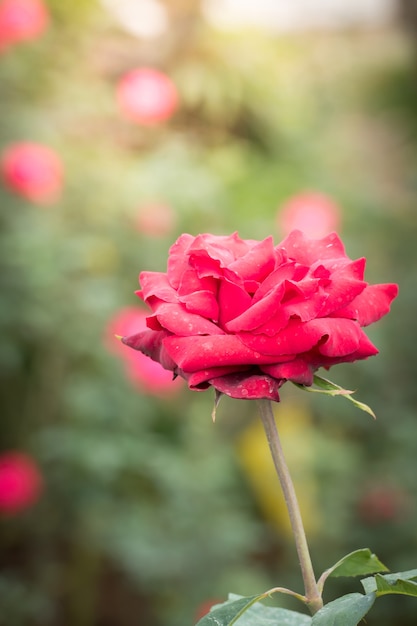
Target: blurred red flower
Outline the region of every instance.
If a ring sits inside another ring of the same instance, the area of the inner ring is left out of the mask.
[[[42,205],[48,205],[58,200],[62,190],[63,180],[63,168],[59,157],[56,152],[44,145],[28,142],[22,142],[9,145],[3,153],[1,161],[1,170],[4,182],[10,189],[34,203]]]
[[[340,226],[341,216],[340,208],[332,199],[325,195],[317,192],[304,192],[294,196],[287,201],[279,211],[277,217],[278,226],[281,233],[284,236],[288,235],[292,230],[301,230],[307,236],[311,238],[321,238],[329,234],[334,231],[338,231]]]
[[[205,601],[198,606],[195,616],[194,621],[197,622],[210,612],[211,608],[217,604],[221,604],[225,601],[222,599],[211,599]]]
[[[145,125],[151,125],[164,121],[172,116],[178,106],[178,94],[175,85],[167,75],[159,71],[149,68],[139,68],[124,75],[117,86],[117,99],[121,110],[127,118],[134,122]]]
[[[107,326],[105,342],[109,350],[120,357],[124,363],[127,377],[144,392],[155,395],[176,393],[183,383],[182,379],[173,380],[172,372],[166,370],[158,363],[141,353],[133,351],[123,344],[116,336],[136,333],[146,329],[147,312],[137,307],[127,307],[118,311],[110,320]]]
[[[2,454],[0,457],[0,514],[7,515],[14,515],[32,506],[39,498],[43,489],[43,480],[42,475],[35,461],[29,456],[21,452],[11,451]]]
[[[176,220],[176,216],[171,206],[167,204],[159,203],[149,203],[139,206],[136,221],[137,229],[143,234],[152,237],[159,237],[167,235],[171,233],[175,225]]]
[[[359,516],[365,524],[372,526],[382,524],[389,522],[397,522],[403,520],[407,515],[409,511],[409,498],[405,491],[400,487],[392,485],[381,484],[372,486],[362,493],[358,503],[358,512]]]
[[[0,52],[19,42],[34,39],[41,35],[47,27],[49,20],[49,14],[42,0],[4,0],[0,2]]]

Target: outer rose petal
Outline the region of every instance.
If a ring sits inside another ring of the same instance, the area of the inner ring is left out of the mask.
[[[274,378],[278,379],[289,380],[295,383],[310,386],[313,384],[313,369],[303,358],[297,358],[292,361],[271,365],[262,365],[260,369]]]
[[[167,266],[167,278],[170,284],[174,289],[178,289],[184,272],[189,268],[189,262],[187,254],[189,248],[195,238],[191,235],[186,233],[186,234],[181,235],[171,247],[169,251],[169,256]]]
[[[136,334],[122,338],[122,342],[126,345],[145,354],[153,360],[159,362],[162,366],[165,369],[174,371],[176,368],[176,364],[167,353],[163,344],[163,340],[169,333],[162,331],[145,330]]]
[[[185,309],[183,305],[174,303],[170,304],[165,303],[158,306],[155,316],[162,328],[169,331],[177,336],[212,335],[222,335],[224,333],[218,326],[201,316],[191,313]],[[155,328],[152,324],[151,328]]]
[[[295,230],[288,235],[283,242],[278,245],[277,249],[286,251],[289,258],[294,260],[304,265],[311,265],[317,261],[323,262],[323,260],[328,259],[341,257],[347,259],[342,241],[335,232],[321,239],[316,240],[307,238],[301,231]]]
[[[165,302],[178,302],[178,295],[168,281],[167,274],[160,272],[141,272],[139,278],[142,289],[136,293],[140,298],[149,304],[149,300],[153,298],[152,302],[156,298]]]
[[[277,362],[277,356],[262,355],[246,346],[241,342],[236,335],[223,335],[197,336],[183,337],[169,336],[163,339],[163,344],[167,354],[184,372],[193,372],[214,367],[254,365]]]
[[[265,374],[251,374],[244,372],[214,378],[208,382],[217,390],[233,398],[242,399],[268,399],[279,402],[279,389],[282,385],[284,381],[279,381]]]
[[[337,316],[349,318],[357,320],[361,326],[366,326],[377,321],[390,311],[390,305],[392,301],[398,294],[398,285],[394,284],[379,284],[375,285],[368,285],[362,293],[355,298],[351,303],[336,313]]]
[[[210,385],[210,380],[216,378],[222,377],[228,374],[236,374],[239,372],[245,372],[251,369],[250,366],[226,366],[224,367],[215,367],[198,371],[193,373],[187,373],[182,370],[178,370],[178,374],[186,380],[190,389],[196,390],[198,391],[207,389]]]

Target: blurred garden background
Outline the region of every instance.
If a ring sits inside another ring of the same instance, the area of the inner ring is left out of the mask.
[[[194,623],[211,602],[225,599],[229,591],[243,595],[261,592],[278,584],[302,590],[295,550],[253,403],[223,399],[212,424],[212,392],[192,393],[113,338],[143,325],[143,308],[134,293],[140,270],[165,271],[168,248],[182,232],[228,234],[237,230],[242,238],[282,237],[294,225],[320,235],[337,228],[352,259],[366,255],[369,282],[399,282],[401,292],[390,315],[368,333],[381,351],[376,358],[330,371],[329,378],[352,390],[377,413],[377,422],[342,399],[318,397],[285,385],[276,413],[303,509],[317,573],[351,550],[368,546],[393,572],[417,567],[417,404],[416,251],[417,225],[417,3],[380,0],[287,3],[180,0],[1,0],[0,9],[1,276],[0,625],[13,626],[181,626]],[[379,600],[366,622],[371,626],[415,625],[416,601],[396,596]],[[325,600],[361,586],[342,580],[329,583]]]

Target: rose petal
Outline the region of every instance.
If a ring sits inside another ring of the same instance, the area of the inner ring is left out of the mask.
[[[185,309],[184,305],[172,303],[163,303],[156,308],[155,316],[162,328],[171,332],[178,336],[205,335],[221,335],[225,332],[215,324],[201,316],[190,312]]]
[[[275,270],[264,280],[255,293],[253,299],[254,303],[255,303],[261,300],[273,289],[279,284],[287,280],[290,281],[300,281],[305,277],[309,269],[308,267],[299,265],[292,261],[292,262],[286,262]]]
[[[389,312],[392,300],[398,295],[398,285],[394,284],[378,284],[376,285],[369,285],[349,304],[335,313],[339,317],[346,317],[357,321],[362,326],[366,326],[377,321]]]
[[[260,366],[260,369],[274,378],[279,379],[289,380],[295,383],[309,386],[313,384],[313,368],[303,358],[297,358],[291,361],[283,363],[270,365],[264,365]]]
[[[237,317],[231,320],[226,324],[226,328],[229,332],[252,331],[257,328],[276,313],[278,314],[281,301],[284,294],[285,288],[284,284],[280,283],[266,295],[263,299],[258,301]]]
[[[195,372],[202,369],[235,365],[250,365],[276,362],[277,356],[262,355],[242,344],[238,337],[234,335],[212,335],[208,336],[200,336],[184,337],[168,336],[163,341],[165,349],[173,361],[185,372]]]
[[[279,402],[279,389],[283,381],[278,381],[265,374],[256,374],[250,375],[243,373],[232,374],[215,378],[209,381],[212,386],[220,392],[233,398],[242,399],[269,399],[273,401]]]
[[[319,313],[320,317],[325,317],[334,312],[342,308],[357,297],[366,288],[367,283],[358,277],[363,276],[365,264],[365,259],[363,258],[352,262],[337,270],[332,273],[327,287],[328,297],[325,304]]]
[[[301,231],[293,230],[277,247],[277,249],[286,251],[289,258],[296,261],[301,264],[310,266],[318,260],[322,263],[326,259],[336,258],[340,257],[347,258],[345,252],[344,245],[336,233],[332,233],[321,239],[310,239],[304,235]]]
[[[219,306],[215,297],[210,291],[197,291],[191,294],[180,298],[180,302],[184,304],[184,305],[189,312],[199,315],[217,322],[219,317]]]
[[[178,302],[178,296],[176,292],[172,287],[168,281],[168,277],[165,273],[157,272],[141,272],[139,278],[142,289],[136,292],[137,295],[146,302],[155,297],[160,300],[166,302]]]
[[[282,357],[286,355],[296,355],[307,351],[314,347],[327,332],[321,327],[311,326],[316,320],[304,323],[297,320],[290,320],[288,326],[272,337],[261,334],[255,335],[251,333],[240,333],[236,336],[249,348],[264,355],[268,355],[278,357]],[[285,360],[281,358],[280,361]]]
[[[170,284],[174,289],[178,288],[183,274],[189,266],[188,258],[186,253],[193,242],[195,238],[191,235],[186,233],[181,235],[171,247],[169,251],[169,256],[167,266],[167,278]]]
[[[182,376],[187,382],[190,389],[195,389],[199,390],[206,389],[210,386],[209,380],[230,374],[247,371],[252,368],[249,366],[244,366],[240,367],[236,366],[227,366],[223,367],[213,367],[208,369],[204,369],[197,372],[190,373],[184,372],[180,368],[177,373]]]
[[[239,316],[249,308],[252,302],[252,299],[246,291],[240,286],[233,283],[226,279],[223,279],[220,283],[218,298],[220,315],[220,325],[224,328],[229,321]]]
[[[126,345],[134,349],[139,351],[148,356],[153,360],[159,362],[165,369],[174,371],[176,367],[176,363],[169,355],[166,351],[163,342],[164,338],[168,336],[168,332],[162,331],[145,330],[136,334],[122,338],[122,342]]]
[[[274,246],[272,237],[268,237],[262,241],[257,243],[245,254],[229,265],[229,269],[236,273],[242,280],[255,280],[259,282],[263,280],[268,274],[274,270],[275,264]]]

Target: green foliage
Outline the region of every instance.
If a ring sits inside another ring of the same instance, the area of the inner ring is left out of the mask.
[[[363,403],[358,401],[354,398],[352,396],[353,391],[347,390],[336,384],[322,377],[315,375],[314,378],[314,383],[320,388],[318,389],[303,385],[295,384],[295,386],[305,391],[310,392],[321,393],[332,397],[336,396],[340,396],[344,397],[353,403],[358,408],[370,414],[375,418],[376,416],[370,407]]]

